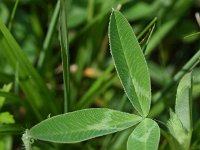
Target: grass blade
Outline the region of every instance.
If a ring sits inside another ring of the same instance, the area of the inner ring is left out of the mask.
[[[69,47],[68,40],[67,23],[67,4],[66,0],[61,0],[60,3],[60,36],[61,50],[62,60],[63,70],[64,88],[64,112],[68,112],[70,99],[70,81],[69,62]]]
[[[117,72],[128,97],[131,102],[140,115],[145,116],[147,116],[149,112],[151,100],[151,94],[150,79],[148,70],[146,62],[140,46],[134,33],[131,27],[128,22],[121,13],[117,11],[113,11],[111,15],[109,29],[109,38],[110,42],[111,52],[115,65]]]
[[[19,64],[19,71],[18,69],[19,77],[19,82],[20,86],[24,92],[27,97],[30,104],[34,112],[38,119],[46,118],[50,111],[51,112],[55,114],[56,114],[57,111],[55,106],[53,102],[54,97],[51,92],[50,92],[37,72],[33,67],[26,56],[25,55],[20,47],[13,37],[4,24],[0,21],[0,43],[1,49],[12,67],[15,68],[17,63]],[[48,102],[49,106],[50,107],[44,107]]]
[[[37,65],[37,67],[42,70],[41,68],[45,67],[44,66],[44,62],[45,62],[46,55],[50,49],[50,47],[54,32],[55,32],[57,23],[59,17],[60,1],[57,1],[57,3],[54,11],[53,14],[52,18],[49,25],[48,31],[43,44],[42,51],[40,53]]]
[[[154,34],[151,39],[149,43],[146,52],[145,50],[145,55],[150,55],[155,49],[156,51],[155,47],[161,43],[163,38],[166,36],[178,22],[181,18],[186,11],[187,13],[188,8],[190,7],[193,2],[193,0],[183,1],[179,0],[174,3],[173,8],[172,8],[170,13],[168,14],[173,14],[176,13],[176,16],[174,18],[170,18],[170,19],[165,21],[165,22]],[[170,17],[166,15],[168,15],[164,14],[165,16]]]
[[[13,23],[14,18],[16,11],[16,10],[18,6],[19,0],[15,0],[15,3],[12,11],[10,20],[8,25],[8,29],[11,30]]]
[[[89,109],[81,110],[60,115],[47,119],[41,122],[32,128],[30,129],[29,136],[35,139],[60,143],[73,143],[82,141],[108,134],[123,130],[132,126],[133,126],[141,121],[141,117],[136,115],[113,110],[104,108],[98,108],[94,109]]]
[[[19,134],[19,135],[24,132],[22,131],[24,130],[21,125],[16,124],[12,124],[12,125],[7,124],[3,125],[5,124],[0,124],[0,135],[6,134],[4,135],[9,134]]]

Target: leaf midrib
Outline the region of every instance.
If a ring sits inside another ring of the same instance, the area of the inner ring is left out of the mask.
[[[68,134],[78,134],[82,133],[83,135],[83,132],[87,132],[96,131],[108,130],[108,129],[103,129],[105,128],[98,129],[84,130],[84,128],[80,128],[82,129],[74,130],[71,132],[63,132],[65,133],[61,132],[55,132],[51,133],[53,132],[50,133],[52,137],[53,136],[59,136],[57,135],[62,136]],[[112,128],[116,126],[122,126],[120,125],[128,126],[123,128],[121,127],[116,127],[117,130],[118,128],[120,129],[114,132],[117,132],[123,130],[124,130],[131,127],[140,122],[140,120],[134,122],[132,119],[131,121],[130,121],[123,123],[122,123],[115,125],[110,126],[110,128]],[[30,134],[33,135],[35,135],[31,133],[31,129],[30,132]],[[109,130],[113,130],[114,129],[110,129]]]
[[[133,78],[130,72],[131,69],[129,68],[131,68],[128,63],[126,57],[126,56],[123,49],[123,45],[121,41],[121,35],[120,37],[119,32],[117,32],[117,34],[120,40],[120,44],[123,54],[123,55],[125,59],[126,64],[128,68],[128,74],[130,75],[132,84],[134,85],[133,82],[134,84],[133,79]],[[141,106],[141,104],[138,98],[138,96],[136,92],[134,92],[136,93],[138,102],[140,106],[140,108],[143,114],[140,114],[140,110],[139,112],[138,110],[135,106],[135,108],[138,112],[140,115],[144,115],[144,112]],[[130,100],[132,104],[132,101],[130,97],[129,96],[126,91],[125,91],[128,98],[130,99]],[[116,24],[117,30],[119,31],[117,23]],[[136,91],[135,88],[135,86],[133,86],[134,90]],[[122,83],[122,85],[124,88],[125,89],[124,85]],[[116,18],[114,17],[115,18],[115,22],[116,22]]]

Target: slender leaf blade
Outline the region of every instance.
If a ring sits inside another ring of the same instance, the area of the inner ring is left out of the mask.
[[[109,30],[109,38],[111,50],[111,52],[115,65],[118,74],[122,84],[129,99],[133,105],[140,115],[145,116],[147,116],[149,112],[151,100],[151,94],[150,79],[146,61],[142,52],[141,48],[133,31],[131,27],[125,17],[119,12],[114,10],[111,15],[110,19]]]
[[[136,115],[113,110],[104,108],[95,108],[93,109],[85,109],[56,116],[45,120],[30,129],[30,136],[35,139],[60,143],[73,143],[82,141],[90,139],[96,137],[112,133],[123,130],[132,126],[140,122],[141,121],[141,117]]]
[[[19,63],[19,83],[23,91],[27,97],[30,104],[38,119],[42,119],[45,115],[46,117],[49,112],[51,112],[55,114],[57,113],[57,110],[55,106],[53,101],[54,97],[52,93],[47,87],[43,81],[41,77],[37,72],[29,61],[25,54],[23,52],[21,48],[7,28],[0,20],[0,46],[10,65],[14,68],[16,67],[16,63]],[[49,107],[44,107],[47,102],[49,105]]]
[[[146,118],[135,128],[129,137],[127,143],[127,150],[131,150],[135,149],[140,150],[157,150],[158,148],[159,141],[160,137],[160,131],[159,127],[157,123],[151,119]]]
[[[192,127],[191,128],[192,121],[191,104],[192,106],[191,100],[192,82],[191,73],[188,73],[181,79],[179,84],[178,86],[176,98],[175,111],[177,115],[185,129],[189,132],[190,131]]]
[[[62,59],[63,76],[64,84],[64,111],[65,113],[69,111],[70,93],[70,77],[69,68],[70,64],[69,59],[69,44],[68,39],[67,22],[67,1],[65,0],[61,0],[60,3],[60,36],[61,53]]]
[[[13,134],[17,134],[21,135],[21,133],[23,133],[24,128],[22,128],[22,126],[18,124],[0,124],[0,136],[4,135]]]

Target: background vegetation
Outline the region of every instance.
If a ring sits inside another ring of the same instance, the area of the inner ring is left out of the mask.
[[[116,8],[121,4],[121,11],[133,26],[133,30],[138,36],[142,47],[144,47],[147,61],[151,77],[151,82],[153,95],[150,116],[162,121],[159,124],[162,129],[161,134],[160,149],[166,149],[169,142],[169,137],[167,134],[166,122],[169,118],[169,108],[174,108],[176,90],[178,82],[174,76],[200,48],[200,39],[198,19],[195,18],[195,13],[200,10],[200,0],[132,0],[68,0],[68,16],[67,20],[70,62],[70,89],[67,84],[63,84],[63,75],[61,49],[59,38],[59,14],[60,6],[57,1],[39,0],[0,0],[0,6],[0,83],[1,87],[0,96],[0,149],[20,149],[22,146],[21,136],[26,128],[30,128],[40,121],[54,115],[69,111],[92,107],[104,107],[127,112],[134,112],[129,101],[127,99],[114,69],[109,49],[108,36],[108,26],[109,18],[112,8]],[[93,139],[82,143],[65,145],[36,141],[34,144],[34,149],[98,149],[121,150],[125,149],[127,139],[132,130],[128,130],[115,134]],[[191,144],[191,149],[200,149],[200,100],[200,70],[197,66],[193,71],[193,104],[192,108],[193,118],[193,132]],[[144,34],[140,35],[153,19],[154,25],[157,16],[157,21],[149,42],[146,46],[146,40],[150,33],[151,25]],[[64,89],[70,90],[70,97],[64,96]],[[69,104],[64,108],[64,99],[70,99]],[[68,75],[68,70],[65,65],[65,70]]]

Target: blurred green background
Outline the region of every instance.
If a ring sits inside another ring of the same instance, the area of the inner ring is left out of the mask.
[[[151,77],[151,82],[153,95],[152,110],[149,115],[156,119],[163,130],[160,143],[160,149],[169,149],[169,139],[166,134],[166,122],[169,118],[169,108],[174,108],[175,96],[177,84],[175,81],[170,87],[169,84],[174,76],[182,67],[200,48],[200,26],[194,14],[200,12],[200,0],[68,0],[67,21],[69,44],[70,66],[70,96],[69,111],[92,107],[106,107],[127,112],[134,112],[129,101],[127,99],[114,69],[109,49],[108,36],[108,27],[109,17],[113,8],[118,8],[130,22],[136,35],[140,35],[153,19],[157,17],[154,30],[147,45],[145,41],[149,33],[149,28],[138,40],[145,49],[145,54],[148,64]],[[17,1],[11,0],[0,0],[0,7],[1,30],[0,35],[0,103],[0,150],[21,149],[22,147],[21,136],[26,128],[30,128],[37,123],[51,115],[63,113],[63,86],[62,63],[58,28],[59,28],[59,3],[55,0],[21,0]],[[93,139],[88,141],[76,144],[67,144],[63,145],[37,141],[35,141],[33,149],[48,149],[91,150],[95,149],[104,150],[125,150],[127,138],[131,130],[127,130],[122,132],[115,134]],[[191,149],[200,149],[200,79],[200,70],[198,65],[193,71],[193,114],[194,130],[191,143]],[[169,85],[169,88],[159,96],[158,92]],[[8,29],[4,29],[4,24]]]

